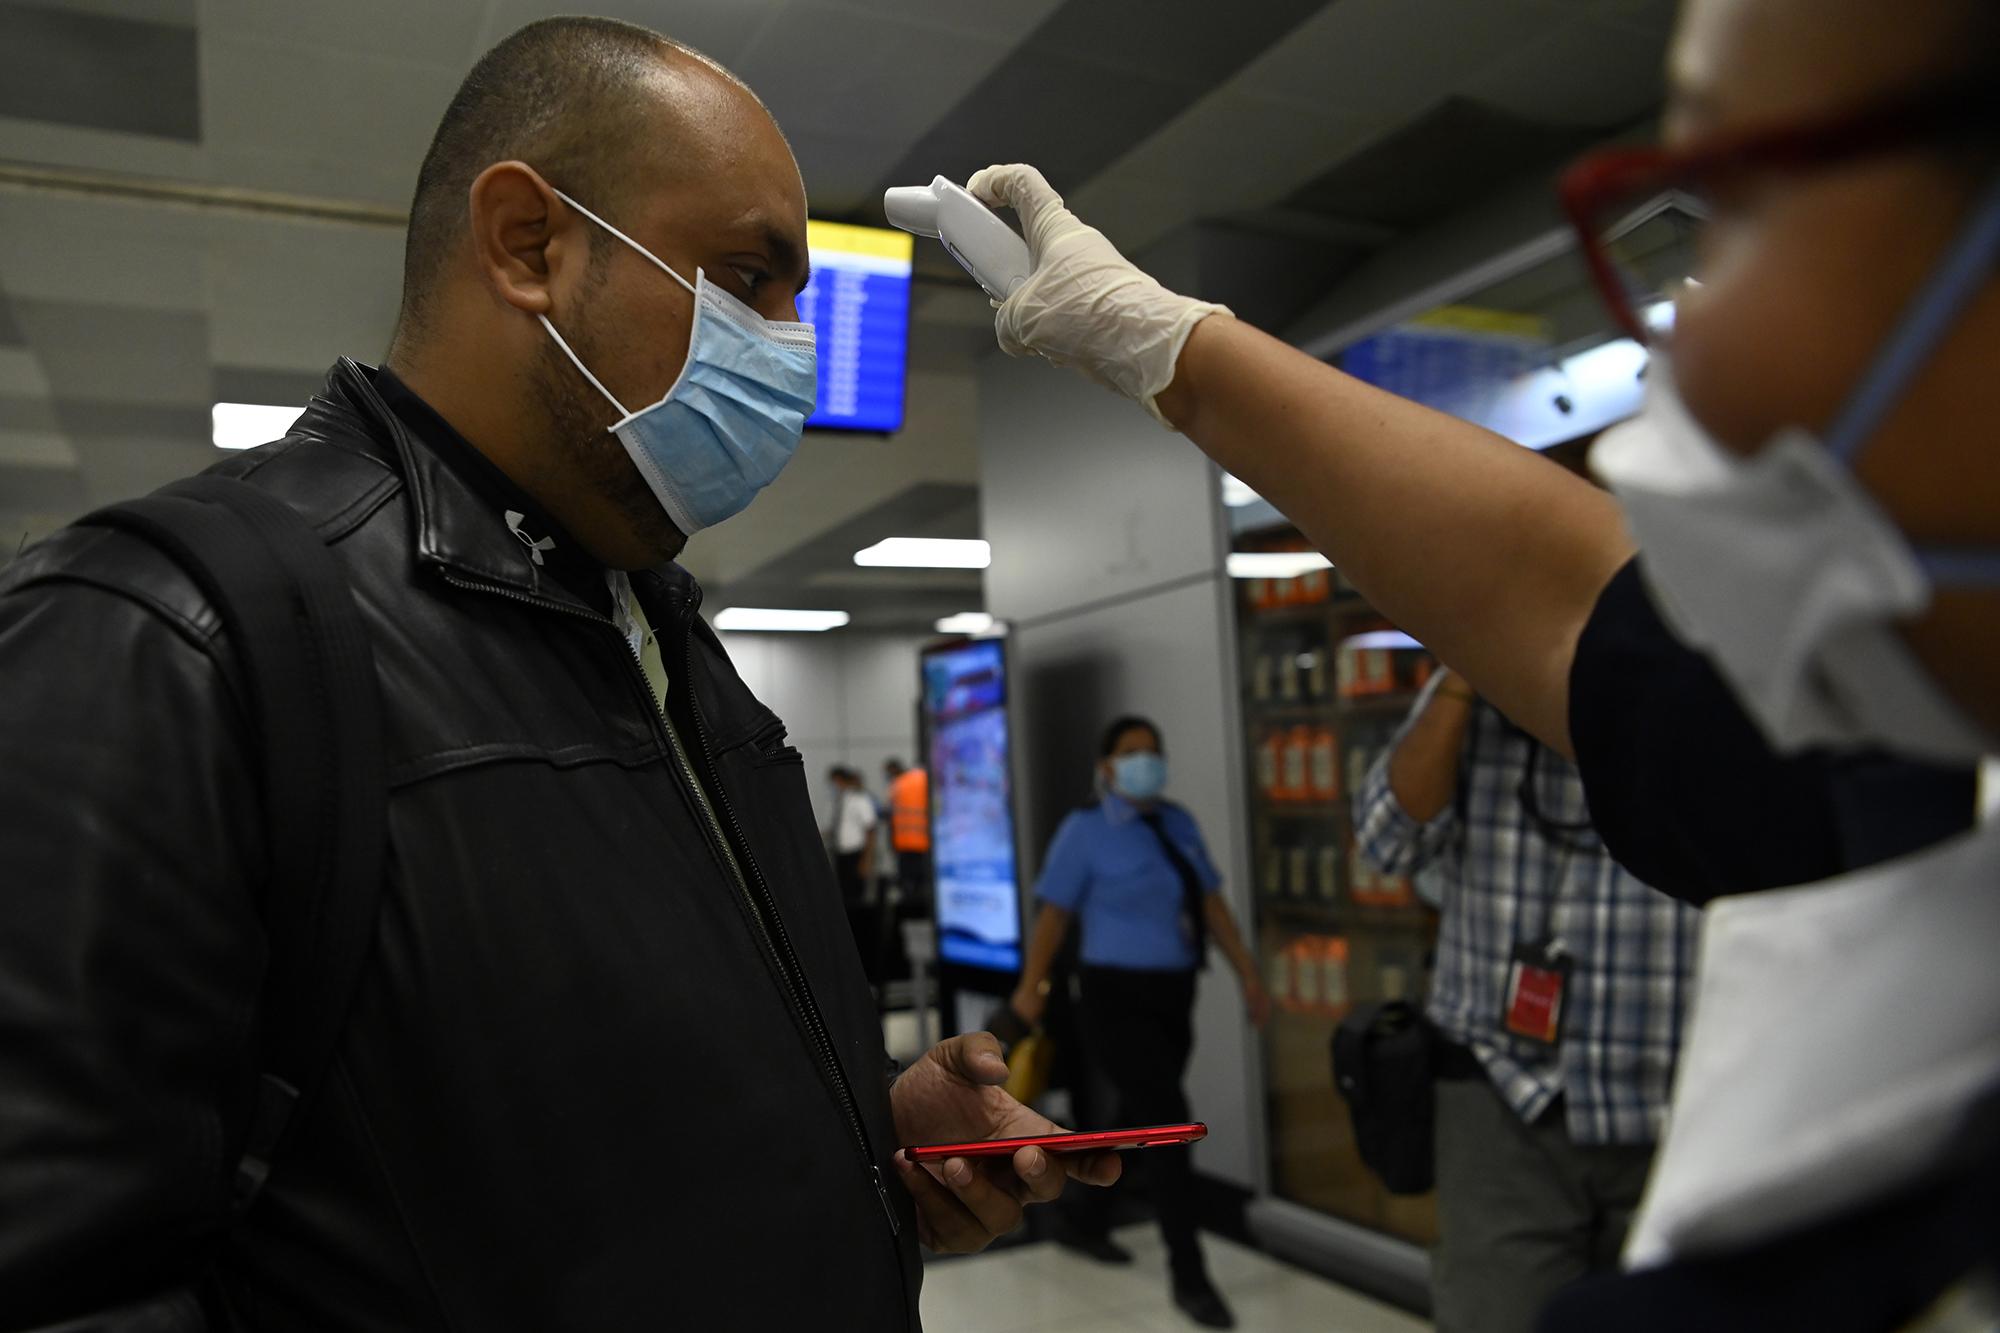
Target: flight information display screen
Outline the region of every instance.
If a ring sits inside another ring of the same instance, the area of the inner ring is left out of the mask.
[[[798,300],[799,319],[815,326],[818,348],[818,405],[806,428],[892,433],[903,426],[914,236],[906,232],[809,220],[808,231],[812,278]]]
[[[922,659],[924,713],[929,752],[939,957],[946,962],[1011,973],[1021,967],[1021,932],[1004,641],[996,637],[927,651]]]

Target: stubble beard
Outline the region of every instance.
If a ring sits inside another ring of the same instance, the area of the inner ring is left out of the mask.
[[[550,340],[544,344],[534,375],[534,391],[553,442],[554,463],[577,483],[609,504],[652,557],[654,564],[675,560],[688,539],[671,520],[617,437],[609,432],[613,418],[609,404]],[[585,365],[595,365],[596,341],[586,324],[564,335]]]

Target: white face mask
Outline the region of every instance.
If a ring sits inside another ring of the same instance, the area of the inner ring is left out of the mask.
[[[1991,282],[2000,247],[2000,186],[1980,203],[1963,234],[1918,295],[1822,443],[1805,430],[1790,427],[1748,459],[1729,453],[1700,428],[1679,398],[1665,357],[1656,355],[1649,368],[1648,405],[1639,417],[1604,434],[1592,451],[1591,466],[1619,498],[1643,555],[1644,568],[1663,615],[1681,638],[1708,654],[1773,746],[1786,753],[1811,746],[1885,746],[1920,758],[1973,760],[1997,744],[1937,687],[1897,628],[1929,606],[1933,586],[2000,584],[2000,551],[1919,550],[1886,516],[1851,471],[1852,459],[1901,397],[1967,301]]]

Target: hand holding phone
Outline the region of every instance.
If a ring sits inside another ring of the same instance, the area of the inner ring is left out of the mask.
[[[1038,1147],[1053,1154],[1098,1152],[1196,1142],[1206,1137],[1208,1127],[1199,1121],[1180,1124],[1054,1134],[904,1147],[904,1154],[911,1162],[934,1162],[956,1157],[1009,1156],[1023,1147]]]

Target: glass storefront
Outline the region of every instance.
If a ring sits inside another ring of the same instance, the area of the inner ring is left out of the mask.
[[[1338,1021],[1358,1002],[1423,995],[1436,916],[1408,879],[1378,873],[1356,852],[1349,798],[1390,738],[1432,668],[1429,656],[1380,617],[1328,568],[1282,577],[1240,577],[1236,580],[1248,763],[1256,928],[1275,1012],[1266,1034],[1267,1104],[1272,1189],[1278,1197],[1424,1245],[1436,1237],[1432,1200],[1391,1197],[1360,1162],[1330,1068],[1330,1042]],[[1245,533],[1238,550],[1278,572],[1304,544],[1293,530],[1283,527]]]
[[[1376,872],[1355,850],[1351,798],[1402,722],[1435,664],[1422,647],[1375,612],[1276,510],[1229,477],[1222,494],[1230,509],[1236,601],[1256,933],[1276,1011],[1264,1039],[1269,1186],[1275,1200],[1421,1246],[1437,1238],[1434,1198],[1391,1196],[1358,1159],[1347,1108],[1333,1084],[1330,1048],[1336,1025],[1356,1004],[1426,997],[1438,917],[1416,882]],[[1466,282],[1467,296],[1435,309],[1389,315],[1375,331],[1342,347],[1332,361],[1352,375],[1570,461],[1597,432],[1637,411],[1643,395],[1646,351],[1613,331],[1573,249],[1535,244],[1512,273]],[[1698,209],[1668,195],[1628,218],[1619,241],[1635,280],[1634,305],[1655,323],[1668,316],[1667,297],[1691,263]]]

